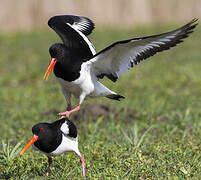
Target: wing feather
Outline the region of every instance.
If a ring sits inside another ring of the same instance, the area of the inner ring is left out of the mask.
[[[127,40],[115,42],[98,53],[90,60],[93,64],[93,70],[95,74],[98,78],[102,78],[106,75],[111,81],[116,81],[122,73],[127,71],[139,63],[143,60],[148,58],[152,56],[158,52],[166,50],[171,48],[182,42],[184,38],[188,37],[188,36],[196,26],[195,21],[196,23],[197,19],[193,19],[192,21],[181,27],[175,30],[168,32],[156,35],[138,38],[135,38]]]
[[[94,47],[87,37],[92,31],[94,29],[94,25],[92,21],[86,17],[69,15],[62,15],[58,16],[55,16],[50,18],[48,22],[48,24],[60,37],[65,45],[69,48],[71,48],[75,50],[77,49],[80,57],[83,58],[91,58],[95,54],[95,50]]]

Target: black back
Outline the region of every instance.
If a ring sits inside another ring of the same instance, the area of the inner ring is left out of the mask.
[[[65,118],[61,119],[52,123],[40,123],[33,126],[32,130],[33,134],[37,135],[38,137],[37,141],[34,144],[37,148],[46,153],[50,153],[57,149],[57,147],[61,144],[62,140],[62,134],[63,134],[70,137],[76,138],[77,136],[77,131],[76,127],[72,122]],[[66,134],[61,131],[60,129],[62,124],[66,122],[68,125],[69,129],[69,133]]]
[[[73,138],[76,138],[77,136],[77,128],[76,127],[70,120],[66,119],[65,118],[65,122],[68,126],[69,131],[67,133],[63,132],[63,134]]]

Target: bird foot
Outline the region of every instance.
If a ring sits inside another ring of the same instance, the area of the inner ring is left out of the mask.
[[[81,109],[80,108],[81,105],[80,104],[73,109],[69,111],[68,110],[64,112],[59,113],[58,115],[62,116],[59,118],[61,119],[66,117],[69,118],[71,113],[75,112]]]
[[[67,117],[69,118],[69,117],[71,113],[71,111],[64,111],[66,112],[62,112],[57,115],[60,115],[61,116],[60,119]]]

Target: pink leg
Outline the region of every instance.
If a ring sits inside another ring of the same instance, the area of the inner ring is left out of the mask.
[[[50,171],[50,167],[52,163],[52,158],[48,156],[48,168],[46,174],[46,176],[48,176]]]
[[[81,104],[80,104],[73,109],[69,111],[68,110],[64,112],[57,114],[63,117],[60,118],[67,117],[69,118],[70,114],[79,110],[80,110]]]
[[[66,111],[70,111],[72,108],[71,104],[68,104],[66,110]],[[66,117],[67,116],[61,116],[60,119],[62,119]]]
[[[84,157],[80,156],[80,161],[82,165],[82,175],[85,176],[85,166]]]
[[[66,110],[69,111],[72,109],[71,104],[68,104]]]

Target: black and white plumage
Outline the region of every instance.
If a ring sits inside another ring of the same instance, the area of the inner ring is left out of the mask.
[[[66,47],[71,48],[74,50],[78,50],[79,56],[83,59],[90,58],[96,53],[94,47],[87,37],[86,36],[90,34],[93,31],[94,27],[94,23],[89,19],[85,17],[68,15],[63,15],[65,16],[55,16],[49,19],[48,24],[60,37]]]
[[[107,47],[100,52],[96,53],[93,45],[87,37],[92,31],[94,27],[93,22],[87,18],[78,16],[66,15],[52,17],[48,22],[48,24],[61,38],[64,44],[58,43],[51,46],[49,50],[52,59],[44,78],[45,78],[48,72],[47,80],[54,66],[54,73],[58,82],[59,82],[63,93],[68,104],[67,112],[60,113],[60,115],[68,116],[73,112],[78,111],[85,97],[107,97],[112,99],[119,100],[124,97],[114,92],[106,87],[97,80],[105,76],[114,82],[118,79],[121,74],[127,71],[142,61],[159,52],[173,47],[182,42],[184,38],[188,37],[188,36],[196,26],[197,19],[194,19],[185,25],[175,30],[168,32],[156,35],[138,38],[134,38],[122,41],[118,41]],[[79,105],[72,110],[71,109],[71,96],[72,94],[79,99]]]
[[[20,155],[21,155],[32,145],[33,148],[47,155],[48,159],[48,164],[47,176],[49,175],[50,167],[52,163],[52,156],[56,156],[61,154],[65,152],[75,152],[79,157],[82,164],[82,172],[84,177],[85,175],[85,170],[84,159],[81,154],[78,147],[78,142],[77,129],[75,125],[72,122],[65,118],[64,118],[51,123],[40,123],[33,126],[32,129],[33,136],[21,152]]]

